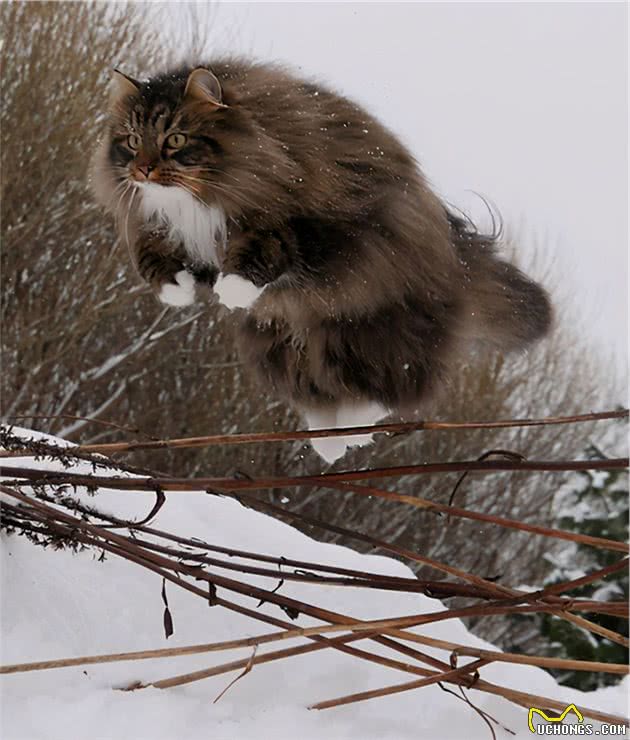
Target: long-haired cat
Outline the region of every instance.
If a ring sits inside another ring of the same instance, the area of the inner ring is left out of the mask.
[[[197,283],[211,284],[223,305],[238,310],[237,339],[241,358],[263,384],[297,408],[311,429],[371,424],[389,414],[413,410],[435,389],[475,340],[506,350],[521,349],[546,333],[551,321],[551,305],[544,290],[496,254],[496,238],[480,235],[467,221],[451,212],[431,190],[412,156],[395,136],[361,107],[321,85],[302,80],[279,67],[226,58],[198,68],[185,68],[141,82],[114,72],[106,131],[93,163],[94,190],[116,217],[122,239],[128,243],[139,272],[163,302],[179,306],[192,303]],[[349,446],[370,441],[370,435],[313,440],[313,447],[329,462],[341,456]]]

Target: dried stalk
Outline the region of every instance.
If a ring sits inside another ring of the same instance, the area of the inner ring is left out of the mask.
[[[81,529],[90,535],[78,535],[78,539],[89,544],[96,544],[100,547],[142,565],[185,588],[194,592],[206,599],[209,595],[204,591],[185,582],[180,576],[170,574],[163,567],[169,568],[177,573],[189,574],[199,579],[213,581],[197,568],[180,567],[160,556],[151,555],[137,545],[130,545],[117,535],[89,524],[32,499],[3,485],[0,489],[43,513],[50,515],[54,520],[66,522],[66,529],[72,532]],[[339,644],[337,648],[379,663],[407,671],[427,674],[426,670],[361,651]],[[518,703],[524,694],[483,682],[477,682],[477,688],[501,694]],[[287,624],[268,616],[257,614],[238,605],[231,604],[216,598],[215,602],[243,613],[247,612],[255,618],[282,626]],[[335,618],[349,620],[341,615],[337,615],[302,604],[302,611],[335,622]],[[228,579],[221,579],[226,587],[251,596],[257,596],[256,590],[238,583],[234,584]],[[431,664],[445,671],[445,664],[415,651],[402,650],[418,658],[428,660]],[[388,638],[380,636],[377,640],[400,651],[402,647]],[[268,591],[269,596],[267,600],[279,603],[279,596]],[[332,646],[333,641],[326,640],[323,646]],[[552,706],[549,702],[542,701],[542,706]],[[326,639],[318,635],[315,639],[320,640]]]
[[[555,669],[600,672],[626,675],[630,672],[630,668],[627,664],[605,663],[601,662],[554,658],[543,656],[534,656],[473,648],[455,643],[412,633],[413,641],[433,647],[449,650],[459,655],[487,659],[492,662],[502,662],[515,663]]]
[[[257,646],[254,646],[254,648],[247,664],[241,673],[232,680],[216,697],[213,701],[213,703],[217,703],[234,684],[250,672],[252,668],[254,658],[255,658],[257,650]]]
[[[428,421],[376,424],[369,426],[335,428],[286,432],[272,432],[237,434],[225,434],[145,442],[124,442],[78,446],[77,450],[104,453],[154,449],[168,449],[202,447],[213,445],[225,445],[306,440],[315,438],[358,435],[368,432],[377,433],[383,432],[396,434],[415,431],[492,429],[537,426],[556,425],[628,418],[628,409],[605,412],[537,419],[521,419],[486,422],[446,422]]]
[[[553,472],[599,470],[622,470],[628,467],[629,459],[625,457],[602,460],[521,461],[501,460],[479,461],[475,460],[366,469],[334,473],[325,473],[318,476],[292,476],[264,477],[248,480],[229,478],[181,478],[145,477],[123,478],[116,476],[100,476],[61,472],[56,472],[20,467],[0,467],[0,476],[12,479],[21,479],[49,484],[81,485],[131,491],[152,491],[159,489],[165,491],[198,492],[208,489],[213,489],[225,492],[283,488],[315,483],[324,487],[328,482],[349,482],[368,479],[466,471],[488,473],[512,471]]]
[[[405,495],[370,486],[342,483],[336,483],[331,481],[323,485],[313,482],[319,488],[331,487],[370,497],[378,497],[399,502],[416,507],[438,512],[457,517],[486,522],[500,526],[549,537],[571,541],[624,553],[630,551],[628,544],[605,538],[597,537],[545,527],[540,525],[530,524],[493,515],[477,512],[462,508],[430,501],[417,496]]]
[[[326,709],[366,700],[376,698],[430,685],[442,681],[447,681],[466,674],[487,664],[490,661],[484,660],[480,660],[469,663],[465,666],[440,673],[436,673],[426,678],[411,682],[396,685],[380,689],[362,692],[349,695],[336,699],[319,702],[308,707],[310,709]]]
[[[178,479],[151,475],[136,478],[52,473],[25,468],[1,468],[0,474],[25,478],[23,484],[40,486],[65,484],[131,490],[183,491],[200,487],[232,497],[283,518],[293,518],[337,531],[462,579],[469,585],[388,577],[291,560],[295,567],[306,567],[320,573],[288,572],[279,568],[290,565],[286,559],[215,547],[118,520],[84,508],[83,515],[94,516],[135,532],[142,532],[187,546],[275,564],[279,570],[224,560],[111,532],[1,485],[0,489],[22,502],[22,507],[9,506],[10,521],[28,531],[51,534],[88,546],[97,547],[144,567],[213,604],[282,628],[279,632],[226,642],[155,651],[142,651],[0,667],[3,673],[121,660],[136,660],[252,646],[255,652],[247,659],[157,681],[151,686],[167,688],[238,669],[244,669],[217,698],[258,664],[331,647],[362,659],[422,677],[414,681],[319,703],[312,708],[325,708],[386,695],[444,681],[463,686],[494,693],[520,705],[554,707],[554,701],[495,685],[469,674],[489,662],[500,661],[574,670],[627,674],[628,666],[481,650],[412,633],[407,628],[455,617],[526,612],[551,613],[627,646],[629,640],[571,612],[582,611],[627,615],[627,603],[562,598],[558,594],[601,578],[627,566],[627,561],[620,561],[592,574],[530,594],[526,594],[356,532],[344,529],[262,502],[253,491],[289,486],[324,487],[384,498],[421,508],[616,551],[629,551],[624,543],[523,523],[353,483],[358,480],[395,476],[468,471],[489,473],[504,470],[554,471],[565,470],[620,469],[628,466],[627,457],[601,461],[564,460],[560,461],[467,461],[360,470],[314,476],[277,477],[242,480],[219,478]],[[246,574],[321,584],[410,591],[436,590],[442,593],[472,596],[490,603],[384,620],[360,621],[283,595],[204,570],[202,564]],[[593,421],[599,418],[628,418],[628,410],[570,417],[461,424],[426,422],[333,430],[246,435],[218,435],[190,439],[119,443],[116,451],[302,439],[379,431],[398,432],[422,429],[492,428]],[[315,627],[296,629],[291,624],[217,596],[216,586],[327,622]],[[369,639],[431,667],[426,668],[359,649],[347,643]],[[404,643],[450,650],[452,660],[458,654],[477,658],[469,666],[455,667]],[[310,643],[256,656],[257,645],[305,636]],[[114,444],[48,450],[52,457],[113,451]],[[603,721],[619,721],[624,719],[585,709],[584,714]],[[209,592],[185,580],[187,576],[206,583]],[[350,633],[329,640],[324,634],[341,631]]]
[[[494,590],[499,597],[506,595],[522,598],[517,591],[500,586],[473,575],[426,557],[404,548],[391,544],[368,535],[335,525],[330,524],[312,516],[299,513],[256,499],[256,506],[264,511],[271,512],[278,516],[296,520],[370,544],[374,548],[393,553],[414,562],[418,562],[436,569],[464,579],[469,582]],[[628,639],[620,635],[573,614],[561,613],[560,616],[578,626],[606,637],[619,644],[628,646]]]
[[[402,617],[393,619],[364,621],[346,624],[319,625],[314,627],[290,629],[280,632],[214,643],[207,643],[174,648],[166,648],[89,656],[0,666],[0,674],[9,674],[95,664],[166,658],[260,646],[269,643],[345,631],[353,633],[367,632],[377,635],[382,630],[392,627],[404,626],[409,618]],[[406,633],[399,631],[400,638],[434,647],[456,652],[457,654],[497,661],[530,665],[554,669],[605,672],[622,675],[628,674],[630,670],[629,665],[525,655],[479,649],[414,633]]]
[[[96,424],[127,433],[140,434],[144,436],[149,440],[156,441],[155,437],[146,433],[141,429],[137,427],[132,427],[121,425],[115,422],[104,420],[94,417],[89,417],[66,414],[20,414],[18,415],[11,415],[5,418],[16,420],[32,419],[61,420],[84,421],[89,423]]]

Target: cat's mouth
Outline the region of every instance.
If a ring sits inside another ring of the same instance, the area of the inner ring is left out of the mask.
[[[146,179],[142,180],[131,177],[130,180],[133,186],[141,189],[169,187],[173,187],[177,185],[177,183],[169,179],[163,178],[157,179],[159,178]]]
[[[182,182],[176,178],[164,177],[160,179],[144,180],[138,180],[130,179],[132,186],[144,199],[163,201],[165,198],[170,201],[174,199],[176,201],[181,197],[187,196],[199,199],[199,193],[192,187]]]

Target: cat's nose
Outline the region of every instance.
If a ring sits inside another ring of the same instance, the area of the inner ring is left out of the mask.
[[[140,153],[132,163],[131,167],[132,171],[132,176],[136,181],[141,182],[159,179],[159,160],[150,154]]]
[[[137,165],[137,170],[143,175],[145,179],[149,179],[150,173],[155,169],[155,165],[146,164],[144,165]]]

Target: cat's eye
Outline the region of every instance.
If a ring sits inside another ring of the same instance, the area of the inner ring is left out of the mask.
[[[127,138],[127,144],[129,148],[135,151],[139,149],[141,144],[141,138],[136,134],[130,134]]]
[[[172,133],[166,138],[165,143],[166,147],[172,149],[179,149],[183,147],[187,141],[187,137],[183,134],[179,133]]]

